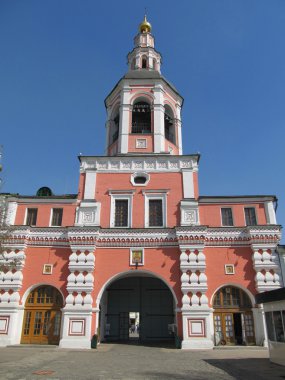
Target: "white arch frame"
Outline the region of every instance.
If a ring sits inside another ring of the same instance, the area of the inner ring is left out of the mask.
[[[136,93],[134,94],[130,100],[130,105],[133,106],[136,101],[144,101],[150,104],[151,107],[153,104],[154,99],[154,95],[150,93],[145,91],[140,91],[142,92]]]
[[[155,278],[157,278],[161,280],[168,288],[171,292],[175,303],[175,310],[177,309],[178,301],[175,293],[172,287],[170,287],[166,280],[164,278],[157,274],[153,272],[146,270],[140,270],[136,272],[135,273],[132,269],[127,271],[121,272],[116,274],[110,278],[104,283],[99,292],[96,301],[96,307],[99,309],[102,296],[103,296],[104,292],[109,285],[117,280],[122,279],[120,278],[128,277],[129,274],[134,274],[133,278],[134,277],[140,277],[140,273],[144,274],[148,274]]]
[[[51,286],[57,289],[61,295],[62,296],[63,304],[63,308],[65,303],[65,298],[62,292],[58,287],[53,284],[45,283],[37,283],[39,284],[35,284],[29,287],[24,293],[21,300],[22,305],[25,307],[26,302],[29,295],[33,290],[41,286]]]
[[[255,299],[252,293],[246,288],[242,285],[237,283],[232,282],[228,282],[230,283],[223,284],[217,288],[216,288],[211,297],[210,302],[210,306],[211,304],[213,309],[213,299],[216,294],[220,289],[225,287],[230,286],[234,287],[239,288],[245,292],[248,296],[251,302],[251,308],[254,308],[255,304],[256,304]]]

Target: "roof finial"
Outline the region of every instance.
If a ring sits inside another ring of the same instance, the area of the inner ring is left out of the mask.
[[[147,10],[145,7],[145,13],[143,22],[139,25],[139,32],[142,33],[150,33],[152,28],[151,25],[147,20],[146,14]]]

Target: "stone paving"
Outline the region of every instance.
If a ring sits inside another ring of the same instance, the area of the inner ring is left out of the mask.
[[[126,380],[137,379],[167,379],[202,380],[206,379],[221,380],[239,379],[246,380],[268,380],[285,379],[285,367],[276,365],[268,361],[268,350],[257,347],[212,350],[202,351],[179,350],[168,348],[121,344],[101,344],[97,350],[70,350],[47,346],[23,346],[0,348],[0,380],[27,380],[31,379],[60,380],[122,379]]]

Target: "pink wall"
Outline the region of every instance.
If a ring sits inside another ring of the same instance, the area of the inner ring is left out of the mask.
[[[255,285],[255,272],[253,268],[251,256],[252,256],[252,251],[250,247],[212,247],[207,247],[203,250],[206,257],[206,273],[208,280],[208,288],[207,295],[209,299],[209,303],[212,296],[218,287],[233,283],[231,284],[241,285],[249,290],[253,295],[256,294]],[[225,275],[225,264],[233,264],[235,269],[235,274],[231,275]]]
[[[36,227],[45,227],[49,226],[50,222],[51,212],[52,208],[63,208],[63,213],[62,226],[70,226],[74,225],[75,219],[76,204],[64,204],[54,202],[56,203],[50,204],[31,203],[21,204],[18,205],[16,217],[15,221],[15,225],[23,225],[25,221],[25,214],[27,208],[38,208],[37,219]]]
[[[145,198],[142,193],[146,188],[142,186],[132,186],[130,179],[131,175],[128,173],[120,173],[116,174],[116,179],[114,182],[114,174],[110,173],[98,173],[96,187],[96,200],[101,203],[101,226],[104,228],[110,228],[110,209],[111,197],[108,193],[107,189],[120,190],[136,190],[133,199],[133,213],[132,217],[133,221],[132,228],[144,228],[145,202]],[[167,196],[167,227],[174,227],[180,223],[180,201],[182,198],[182,178],[181,173],[150,173],[150,181],[147,187],[147,190],[154,189],[152,190],[170,189],[169,193]]]
[[[199,207],[200,217],[200,221],[202,225],[208,225],[211,227],[218,227],[222,226],[221,219],[221,208],[225,208],[229,207],[233,209],[232,210],[234,226],[245,226],[244,207],[255,207],[257,219],[257,224],[266,224],[266,217],[265,213],[264,204],[260,203],[231,204],[200,204]]]
[[[68,269],[69,255],[71,254],[71,250],[67,248],[38,247],[27,247],[25,252],[26,256],[25,266],[23,270],[23,285],[20,291],[21,298],[28,288],[34,285],[46,284],[54,286],[60,290],[66,298],[67,294],[66,288],[67,282],[67,278],[70,273]],[[53,264],[53,273],[50,275],[43,275],[43,264]]]

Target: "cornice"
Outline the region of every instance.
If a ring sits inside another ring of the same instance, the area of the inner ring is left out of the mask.
[[[178,172],[185,169],[196,171],[198,170],[198,164],[199,156],[197,155],[182,156],[160,155],[153,155],[149,156],[106,156],[102,157],[80,156],[81,166],[79,171],[84,172],[91,170],[96,170],[97,172],[118,173],[118,171],[123,172],[131,172],[141,170],[149,172]]]
[[[227,247],[232,246],[246,246],[250,247],[259,246],[268,246],[273,247],[277,245],[281,237],[281,225],[263,225],[265,226],[241,227],[219,227],[197,226],[190,226],[171,228],[116,229],[118,228],[105,229],[94,226],[84,226],[60,228],[39,228],[35,227],[19,226],[9,229],[9,236],[5,237],[4,246],[49,246],[68,247],[72,249],[79,247],[113,247],[146,246],[144,247],[171,246],[182,247],[189,246],[194,246],[198,247],[207,246],[223,246]]]

